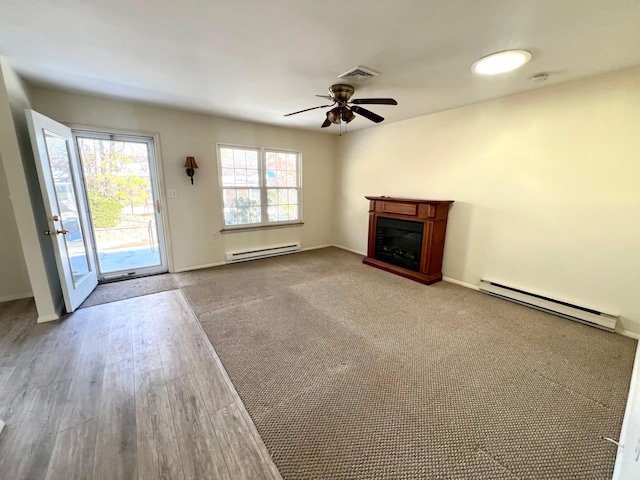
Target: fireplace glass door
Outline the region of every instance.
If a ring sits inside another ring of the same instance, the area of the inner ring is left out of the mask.
[[[375,253],[375,258],[382,261],[414,271],[420,271],[421,251],[424,223],[383,217],[378,217],[376,228]]]

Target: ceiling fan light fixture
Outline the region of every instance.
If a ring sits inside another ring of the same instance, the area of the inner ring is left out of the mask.
[[[342,120],[347,123],[351,122],[355,117],[355,115],[351,110],[347,108],[343,108],[342,111]]]
[[[471,69],[474,73],[482,75],[495,75],[509,72],[521,67],[530,61],[532,57],[531,51],[523,50],[508,50],[491,54],[478,60],[472,65]]]
[[[341,115],[340,108],[336,107],[327,112],[327,117],[331,123],[336,124],[340,124],[341,122]]]

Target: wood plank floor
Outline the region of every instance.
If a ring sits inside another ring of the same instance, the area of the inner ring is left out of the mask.
[[[61,321],[38,325],[32,298],[0,304],[0,416],[7,424],[0,436],[0,479],[22,480],[95,479],[180,479],[282,479],[216,354],[178,289],[152,295],[81,309]]]

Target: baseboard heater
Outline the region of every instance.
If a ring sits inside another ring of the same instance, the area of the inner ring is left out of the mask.
[[[540,310],[559,316],[586,324],[609,331],[614,331],[619,317],[614,315],[540,295],[528,292],[484,279],[480,281],[480,291],[484,293]]]
[[[275,247],[245,251],[241,252],[229,253],[226,254],[226,263],[229,264],[264,258],[281,255],[298,252],[302,249],[300,243],[293,244]]]

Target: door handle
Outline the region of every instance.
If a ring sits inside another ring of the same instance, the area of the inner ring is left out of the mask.
[[[68,230],[64,229],[60,229],[53,231],[49,230],[45,230],[44,233],[46,235],[55,236],[59,234],[65,235],[68,234]]]

